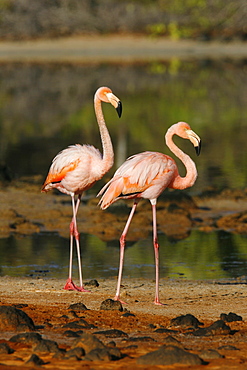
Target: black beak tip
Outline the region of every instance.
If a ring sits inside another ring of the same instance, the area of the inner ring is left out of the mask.
[[[201,141],[200,141],[198,146],[195,147],[196,152],[197,156],[199,156],[201,151]]]
[[[122,114],[122,104],[120,100],[118,103],[118,105],[116,109],[117,112],[119,117],[120,118]]]

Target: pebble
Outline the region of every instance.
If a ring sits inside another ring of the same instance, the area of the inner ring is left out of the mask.
[[[45,363],[38,355],[34,354],[32,354],[30,358],[26,361],[26,364],[33,365],[41,366],[45,364]]]
[[[171,320],[170,325],[173,326],[177,326],[193,328],[198,328],[198,327],[203,325],[194,315],[190,314],[185,314],[187,315],[182,315],[175,318]]]
[[[106,300],[102,302],[100,306],[100,310],[114,310],[123,311],[123,308],[121,302],[113,300],[114,299],[106,299]]]
[[[94,334],[101,334],[108,338],[113,338],[124,337],[128,337],[128,334],[120,330],[116,329],[111,329],[107,330],[94,332]]]
[[[169,365],[178,364],[195,365],[199,365],[203,364],[203,360],[197,355],[193,354],[175,346],[161,346],[158,350],[151,352],[139,357],[137,360],[137,364],[146,365]]]
[[[220,316],[220,319],[226,322],[242,321],[243,320],[242,317],[234,313],[230,312],[229,314],[222,313]]]
[[[98,281],[95,279],[93,279],[88,282],[84,282],[85,287],[86,286],[89,286],[98,287],[99,285]]]
[[[211,349],[204,349],[206,350],[202,350],[199,354],[200,358],[201,358],[205,361],[206,361],[219,358],[224,358],[224,356],[220,354],[217,350]]]
[[[0,331],[34,331],[35,327],[33,322],[31,318],[23,311],[14,307],[10,306],[0,306]]]
[[[60,351],[60,350],[57,343],[54,341],[46,339],[42,339],[35,348],[34,351],[34,352],[43,353],[55,353]]]
[[[192,333],[195,336],[208,336],[221,335],[225,335],[230,334],[231,330],[229,326],[225,324],[226,323],[222,320],[218,320],[208,327],[204,328],[201,328],[197,330]]]
[[[33,332],[31,333],[22,333],[15,335],[9,339],[10,342],[23,343],[27,344],[36,345],[42,341],[42,337],[39,333]]]
[[[83,302],[79,302],[77,303],[71,304],[68,308],[68,309],[76,311],[83,311],[88,310],[88,309],[85,304],[81,303]]]

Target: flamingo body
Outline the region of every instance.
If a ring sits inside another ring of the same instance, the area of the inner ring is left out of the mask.
[[[74,193],[76,195],[80,194],[94,185],[93,184],[104,176],[104,172],[101,165],[102,161],[102,155],[99,150],[92,146],[76,144],[70,146],[62,151],[54,158],[47,177],[43,187],[43,191],[47,191],[53,188],[57,188],[58,189],[66,194]],[[113,162],[110,164],[112,166]]]
[[[77,227],[77,222],[76,217],[83,192],[93,186],[95,182],[102,178],[107,171],[112,167],[114,160],[114,154],[110,136],[105,123],[101,105],[102,102],[111,103],[116,109],[120,118],[122,111],[122,106],[120,101],[112,92],[108,87],[101,87],[96,92],[94,98],[94,106],[101,137],[103,150],[103,155],[94,146],[76,144],[68,147],[57,154],[53,160],[46,179],[42,188],[42,192],[46,192],[52,189],[57,189],[63,193],[70,195],[72,199],[73,216],[70,225],[70,251],[69,276],[65,285],[64,289],[69,290],[86,291],[83,286],[82,281],[82,273],[80,251],[79,233]],[[73,248],[74,238],[76,243],[80,283],[80,287],[76,286],[72,280],[72,268]],[[76,203],[75,202],[75,196],[78,196]]]
[[[175,161],[170,157],[164,154],[156,152],[147,151],[129,157],[119,168],[115,173],[113,178],[109,181],[101,191],[102,194],[106,190],[101,202],[101,208],[106,209],[111,204],[119,199],[131,199],[136,198],[153,199],[158,198],[165,188],[167,188],[174,177],[177,173],[177,167]]]
[[[98,195],[102,195],[99,204],[103,210],[119,199],[134,199],[134,204],[131,211],[120,239],[120,253],[119,274],[115,299],[120,301],[120,290],[123,266],[124,253],[126,236],[133,216],[140,198],[149,199],[152,206],[153,220],[153,243],[155,255],[156,277],[156,286],[154,303],[160,305],[162,304],[159,299],[159,247],[157,233],[156,210],[156,205],[157,199],[166,188],[183,189],[190,187],[195,183],[197,176],[197,172],[195,164],[190,157],[179,149],[174,143],[172,139],[175,134],[192,142],[198,154],[200,153],[201,141],[198,135],[193,132],[188,124],[184,122],[179,122],[170,127],[165,135],[167,145],[170,149],[185,165],[187,172],[185,177],[180,177],[176,163],[173,158],[162,153],[146,151],[129,157],[118,169],[111,180],[102,188]]]

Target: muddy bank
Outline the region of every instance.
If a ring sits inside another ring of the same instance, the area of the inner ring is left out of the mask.
[[[165,191],[158,200],[157,214],[158,230],[175,239],[182,239],[186,237],[192,228],[207,232],[218,230],[223,230],[235,233],[247,234],[247,194],[246,190],[225,190],[220,192],[212,191],[206,191],[199,196],[191,197],[186,192],[176,191]],[[26,178],[1,187],[0,194],[0,210],[1,214],[0,225],[0,237],[6,237],[12,234],[17,235],[28,235],[43,232],[56,232],[65,237],[68,237],[68,226],[71,220],[71,198],[58,192],[50,192],[46,194],[40,194],[40,185],[43,181],[39,176],[35,178]],[[84,199],[78,215],[78,223],[80,227],[80,231],[98,236],[102,240],[107,241],[119,239],[133,202],[119,201],[103,212],[98,206],[98,199],[93,195]],[[134,241],[148,236],[152,231],[152,215],[149,202],[142,199],[139,205],[128,236],[128,240]]]

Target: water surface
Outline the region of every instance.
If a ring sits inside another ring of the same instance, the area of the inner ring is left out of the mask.
[[[183,278],[195,280],[200,279],[213,279],[234,278],[240,276],[247,276],[247,237],[221,231],[209,233],[204,233],[197,231],[193,231],[188,238],[175,242],[168,239],[165,234],[159,234],[160,248],[160,277]],[[21,276],[28,276],[66,279],[68,272],[69,250],[69,240],[51,233],[19,238],[10,237],[6,239],[0,239],[0,254],[1,258],[0,275]],[[119,255],[119,245],[118,241],[107,244],[93,235],[81,234],[82,248],[82,259],[84,280],[93,279],[102,279],[110,277],[116,277],[118,273]],[[151,237],[129,245],[126,249],[124,265],[124,276],[154,279],[154,256]],[[78,279],[77,258],[74,254],[73,264],[74,268],[74,276]],[[9,246],[6,252],[6,245]]]

